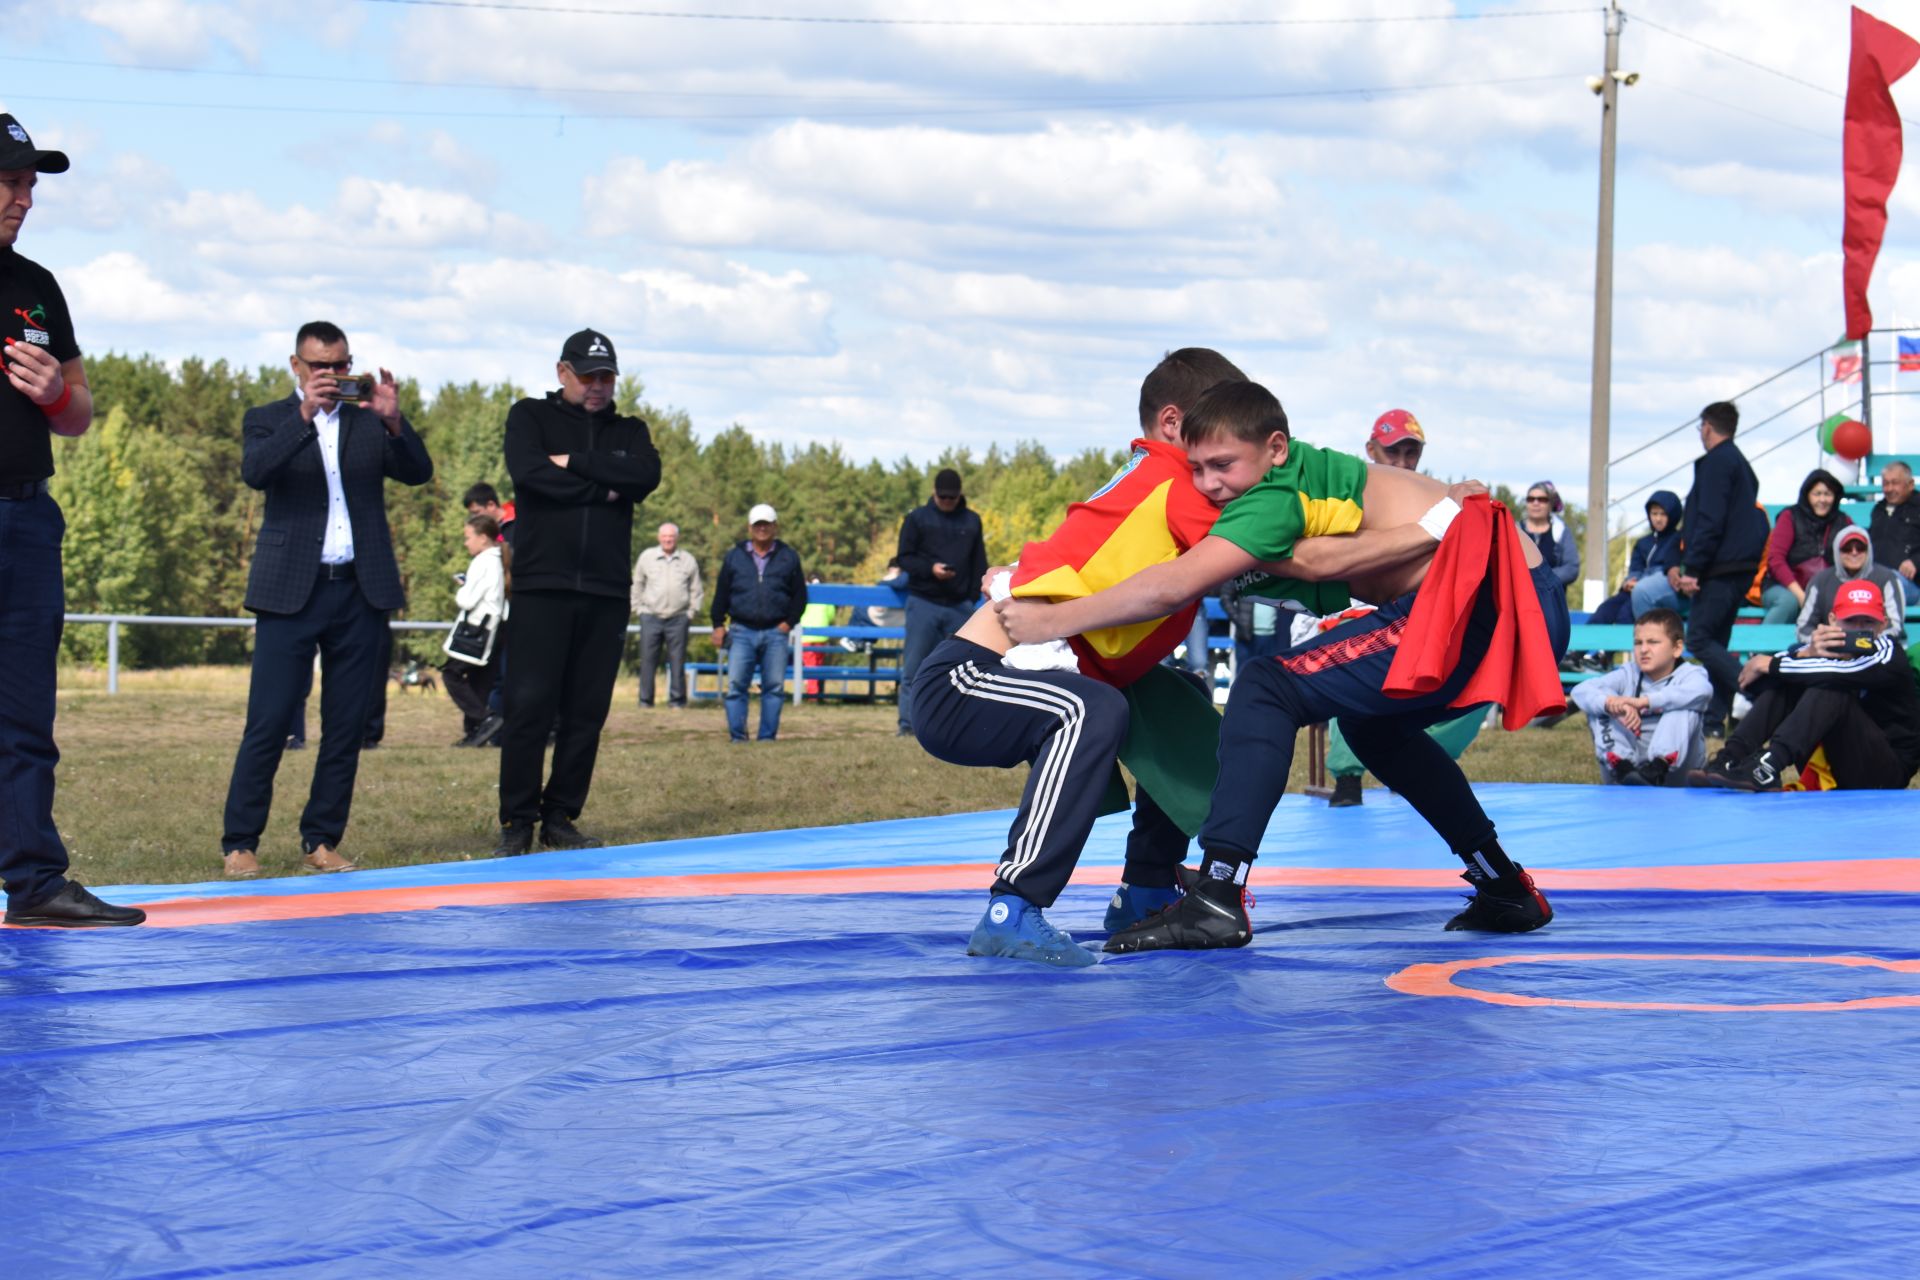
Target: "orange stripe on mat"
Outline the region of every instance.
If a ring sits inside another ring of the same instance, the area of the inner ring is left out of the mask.
[[[755,895],[983,890],[991,880],[992,863],[908,867],[844,868],[673,876],[518,881],[295,894],[166,900],[145,904],[150,926],[170,927],[430,910],[436,908],[620,899]],[[1591,890],[1664,889],[1690,891],[1920,892],[1920,858],[1704,866],[1535,871],[1544,889]],[[1458,874],[1443,867],[1411,869],[1260,868],[1256,869],[1255,888],[1318,887],[1458,887]],[[1111,883],[1119,871],[1115,866],[1084,867],[1075,878],[1079,883]]]

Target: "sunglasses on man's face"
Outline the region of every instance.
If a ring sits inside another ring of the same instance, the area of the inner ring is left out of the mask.
[[[1531,494],[1527,496],[1526,501],[1530,503],[1538,502],[1539,503],[1545,503],[1550,500],[1544,495]]]

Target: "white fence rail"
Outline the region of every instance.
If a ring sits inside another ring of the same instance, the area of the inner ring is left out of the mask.
[[[179,626],[212,628],[233,627],[251,629],[257,621],[251,617],[210,617],[66,613],[66,624],[104,624],[107,628],[107,693],[116,695],[119,690],[119,650],[120,628],[131,625]],[[391,630],[421,632],[450,631],[454,624],[450,621],[389,620]],[[791,700],[796,704],[801,702],[805,684],[797,658],[790,663]],[[709,635],[713,629],[709,626],[692,626],[690,634]],[[637,636],[641,629],[637,623],[627,625],[627,635]],[[797,630],[794,638],[796,654],[804,635]]]

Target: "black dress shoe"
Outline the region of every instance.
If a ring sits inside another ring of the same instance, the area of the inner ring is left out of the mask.
[[[541,834],[541,843],[547,850],[567,850],[599,847],[602,842],[581,832],[565,814],[553,813],[543,816]]]
[[[491,856],[502,857],[526,855],[532,852],[534,836],[534,828],[531,822],[508,823],[501,827],[498,845]]]
[[[488,713],[463,741],[462,745],[478,748],[489,745],[498,745],[495,739],[504,725],[504,717]]]
[[[139,925],[145,921],[146,913],[140,909],[111,905],[95,896],[76,880],[68,880],[64,888],[29,908],[8,908],[4,921],[10,925],[36,927],[62,927],[77,928]]]

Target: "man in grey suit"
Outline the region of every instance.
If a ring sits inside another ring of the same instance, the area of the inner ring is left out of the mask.
[[[299,329],[291,365],[299,387],[286,399],[248,410],[243,421],[242,479],[267,496],[244,605],[258,615],[247,718],[226,801],[222,847],[226,876],[247,879],[260,873],[256,852],[266,821],[291,714],[302,697],[317,648],[321,666],[321,742],[307,805],[300,819],[304,869],[327,872],[355,869],[337,850],[346,822],[390,611],[404,607],[404,598],[384,505],[384,480],[424,485],[434,469],[423,443],[399,411],[393,374],[382,368],[376,381],[355,385],[346,334],[330,323],[316,320]]]

